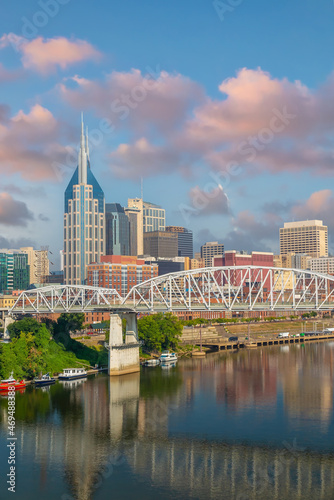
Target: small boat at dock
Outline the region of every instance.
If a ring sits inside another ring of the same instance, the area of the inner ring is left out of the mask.
[[[163,363],[169,362],[173,362],[177,361],[177,354],[166,350],[167,351],[163,351],[160,357],[160,362]]]
[[[159,359],[148,359],[143,362],[144,367],[145,366],[156,366],[160,364],[160,363]]]
[[[7,392],[12,389],[17,390],[25,389],[26,385],[25,381],[24,380],[18,381],[17,382],[13,376],[13,372],[11,372],[11,374],[9,378],[0,382],[0,392]]]
[[[51,377],[48,372],[47,374],[43,375],[39,378],[35,378],[33,382],[35,386],[36,387],[40,387],[50,385],[55,383],[55,378]]]

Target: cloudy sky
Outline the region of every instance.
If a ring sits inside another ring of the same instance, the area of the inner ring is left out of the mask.
[[[140,185],[143,178],[145,200],[163,205],[167,212],[167,224],[184,225],[194,231],[196,247],[208,240],[220,240],[227,249],[278,250],[278,230],[284,221],[319,218],[329,226],[330,251],[334,250],[333,134],[334,130],[334,75],[333,70],[334,0],[283,0],[271,2],[267,0],[169,0],[100,0],[96,2],[85,0],[14,0],[0,6],[0,247],[33,244],[37,247],[49,245],[54,257],[54,271],[59,264],[58,254],[62,247],[63,193],[76,165],[81,110],[89,130],[92,167],[105,192],[106,201],[126,204],[128,197],[140,196]]]

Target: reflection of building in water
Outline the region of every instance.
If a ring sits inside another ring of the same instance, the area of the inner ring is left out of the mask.
[[[273,450],[239,445],[235,446],[190,440],[172,439],[167,440],[151,439],[140,439],[127,453],[127,458],[135,473],[145,477],[148,483],[182,494],[182,498],[229,499],[251,500],[322,498],[330,499],[334,497],[334,459],[305,453],[301,453],[291,447],[281,450]]]
[[[313,346],[313,350],[307,349],[301,349],[300,346],[290,346],[289,359],[285,361],[284,357],[280,357],[280,370],[284,394],[284,400],[285,406],[290,416],[297,418],[319,420],[319,431],[326,431],[331,421],[333,401],[333,369],[334,353],[333,349],[329,349],[325,343],[320,343]]]
[[[270,364],[270,354],[264,350],[253,352],[248,351],[241,353],[236,357],[228,356],[230,357],[221,363],[221,377],[216,390],[217,402],[225,402],[227,406],[234,410],[240,409],[250,405],[271,405],[275,404],[277,392],[277,368],[274,364]]]
[[[63,469],[70,488],[70,492],[74,499],[83,500],[91,500],[98,473],[108,460],[108,455],[113,451],[110,447],[109,420],[108,389],[109,380],[105,377],[97,377],[82,384],[64,388],[59,394],[58,383],[50,390],[50,407],[57,416],[56,421],[51,424],[40,421],[34,428],[22,426],[17,421],[18,433],[21,437],[20,453],[30,457],[40,464],[42,476],[46,474],[45,470],[51,466]],[[49,476],[48,482],[52,481]]]

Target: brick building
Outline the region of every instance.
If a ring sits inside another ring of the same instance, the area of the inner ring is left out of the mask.
[[[91,264],[87,266],[87,285],[105,288],[112,288],[118,291],[119,295],[126,295],[131,289],[135,285],[152,278],[158,276],[158,266],[155,264],[146,264],[144,259],[138,259],[133,256],[119,256],[114,255],[110,256],[101,256],[100,262]]]
[[[274,257],[273,253],[265,252],[252,252],[251,254],[239,253],[235,251],[226,251],[224,256],[213,257],[213,264],[215,267],[224,266],[232,267],[243,266],[255,266],[258,268],[251,271],[252,284],[260,286],[262,285],[258,281],[259,278],[258,273],[259,269],[264,269],[267,267],[274,267]],[[239,287],[247,272],[242,270],[236,271],[231,274],[231,285]],[[263,287],[264,291],[270,291],[270,281],[269,277],[265,281]],[[246,280],[245,285],[250,285]]]

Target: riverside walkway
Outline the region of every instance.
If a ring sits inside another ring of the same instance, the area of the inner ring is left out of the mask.
[[[237,341],[230,342],[217,336],[213,338],[206,338],[202,340],[202,346],[216,351],[223,350],[223,351],[247,348],[267,347],[272,346],[279,345],[302,344],[314,341],[323,341],[334,340],[334,332],[329,333],[319,332],[312,334],[305,334],[305,336],[295,336],[280,338],[278,336],[271,338],[245,340],[241,339]],[[198,346],[201,344],[200,340],[196,340],[193,344]]]

